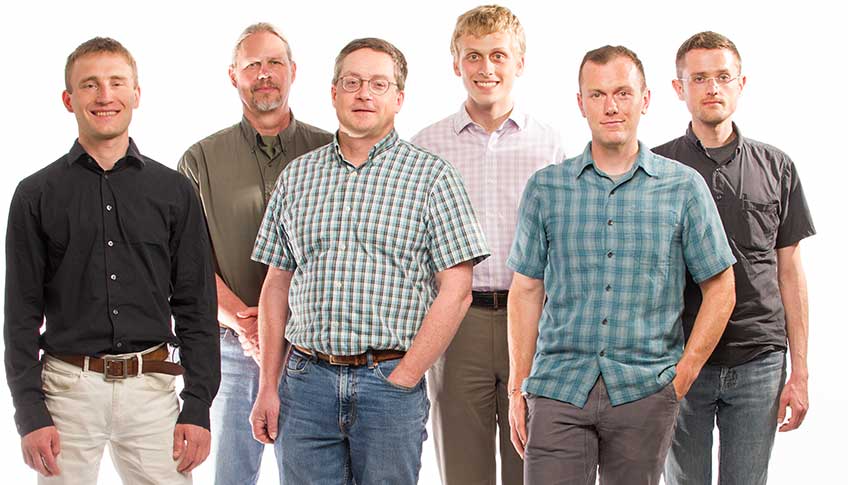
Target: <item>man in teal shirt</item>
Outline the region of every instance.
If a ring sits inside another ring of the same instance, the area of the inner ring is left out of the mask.
[[[733,258],[707,187],[695,171],[650,152],[637,138],[638,119],[647,111],[650,98],[640,60],[628,48],[607,46],[588,52],[580,67],[578,104],[592,131],[592,141],[580,156],[537,172],[528,182],[519,211],[519,226],[507,265],[515,271],[509,299],[510,375],[510,419],[513,443],[525,459],[525,484],[594,483],[598,468],[605,483],[658,484],[681,397],[685,394],[721,335],[734,303]],[[687,268],[699,284],[705,299],[685,353],[680,316]]]

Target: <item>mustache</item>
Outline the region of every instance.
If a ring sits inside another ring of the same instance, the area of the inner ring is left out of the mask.
[[[263,80],[256,83],[251,87],[251,91],[255,92],[256,90],[261,89],[269,88],[280,89],[280,86],[272,81],[268,80]]]

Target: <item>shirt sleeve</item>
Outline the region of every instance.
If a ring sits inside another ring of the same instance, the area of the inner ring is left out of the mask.
[[[507,262],[507,266],[514,271],[523,275],[537,279],[543,279],[548,255],[548,240],[545,226],[542,219],[540,197],[537,185],[540,171],[529,179],[524,191],[519,207],[517,225],[515,235]]]
[[[687,200],[682,219],[682,241],[684,261],[688,270],[696,283],[700,283],[718,274],[734,264],[736,260],[731,251],[716,207],[712,199],[706,184],[701,176],[692,170],[689,180],[689,190],[690,196]]]
[[[183,400],[183,408],[176,422],[197,425],[209,429],[209,409],[218,389],[220,381],[220,341],[217,320],[217,306],[216,291],[209,239],[198,197],[189,186],[189,182],[180,177],[182,208],[172,230],[171,251],[172,266],[171,281],[172,289],[170,304],[175,324],[175,332],[179,342],[181,363],[185,369],[184,388],[180,395]]]
[[[463,262],[471,260],[473,264],[477,264],[487,258],[490,253],[485,237],[474,212],[461,177],[457,170],[449,164],[445,164],[445,168],[436,181],[430,193],[427,211],[429,248],[435,271],[439,272]]]
[[[258,232],[251,257],[254,261],[288,271],[294,271],[297,267],[281,218],[284,189],[283,177],[281,176],[269,201]]]
[[[39,346],[40,331],[44,318],[44,274],[46,266],[46,243],[41,234],[38,206],[30,197],[26,197],[20,184],[12,198],[8,220],[6,242],[5,316],[4,333],[6,378],[10,389],[15,410],[15,419],[17,430],[21,436],[40,428],[54,424],[45,404],[41,378],[42,365],[39,359]]]
[[[793,245],[799,241],[816,233],[801,183],[795,165],[788,159],[781,182],[780,219],[776,242],[776,248],[781,248]]]

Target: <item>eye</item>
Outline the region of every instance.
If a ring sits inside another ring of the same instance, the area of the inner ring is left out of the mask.
[[[718,76],[718,80],[721,84],[725,84],[729,83],[732,79],[732,76],[728,73],[723,73]]]
[[[598,99],[601,97],[601,93],[597,92],[594,92],[590,93],[590,98],[594,99]]]
[[[467,56],[467,58],[468,60],[474,62],[478,61],[480,58],[479,54],[476,53],[472,53]]]
[[[279,66],[283,65],[283,62],[279,60],[272,60],[271,59],[270,64],[277,66]]]
[[[506,58],[505,54],[498,52],[499,53],[495,53],[492,55],[492,59],[495,61],[504,61]]]
[[[245,66],[245,70],[250,69],[255,69],[259,68],[260,64],[259,62],[255,61],[253,62],[251,62]]]
[[[620,98],[627,98],[631,96],[631,93],[628,91],[620,91],[617,93]]]
[[[378,79],[373,79],[370,81],[372,86],[377,90],[380,91],[384,91],[388,89],[390,84],[388,80],[384,79]]]
[[[342,85],[343,89],[347,91],[352,92],[359,90],[361,84],[361,80],[355,77],[342,77]]]
[[[120,87],[125,85],[125,82],[122,80],[114,80],[111,82],[111,86],[116,87]]]
[[[96,88],[96,84],[92,81],[88,81],[84,83],[81,86],[82,89],[94,89]]]
[[[696,84],[702,84],[706,81],[706,77],[702,75],[696,75],[691,78],[691,80]]]

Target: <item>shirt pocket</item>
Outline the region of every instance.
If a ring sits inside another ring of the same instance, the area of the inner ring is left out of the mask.
[[[648,272],[666,272],[671,262],[673,240],[681,237],[678,216],[673,210],[663,209],[635,208],[625,211],[622,217],[623,228],[619,236],[613,236],[612,251],[616,252],[615,246],[619,245],[618,252],[620,256],[631,258],[636,268]]]
[[[771,250],[774,246],[776,236],[779,223],[779,202],[757,202],[743,198],[738,201],[738,206],[735,215],[737,222],[732,233],[732,238],[740,247],[759,252]]]

